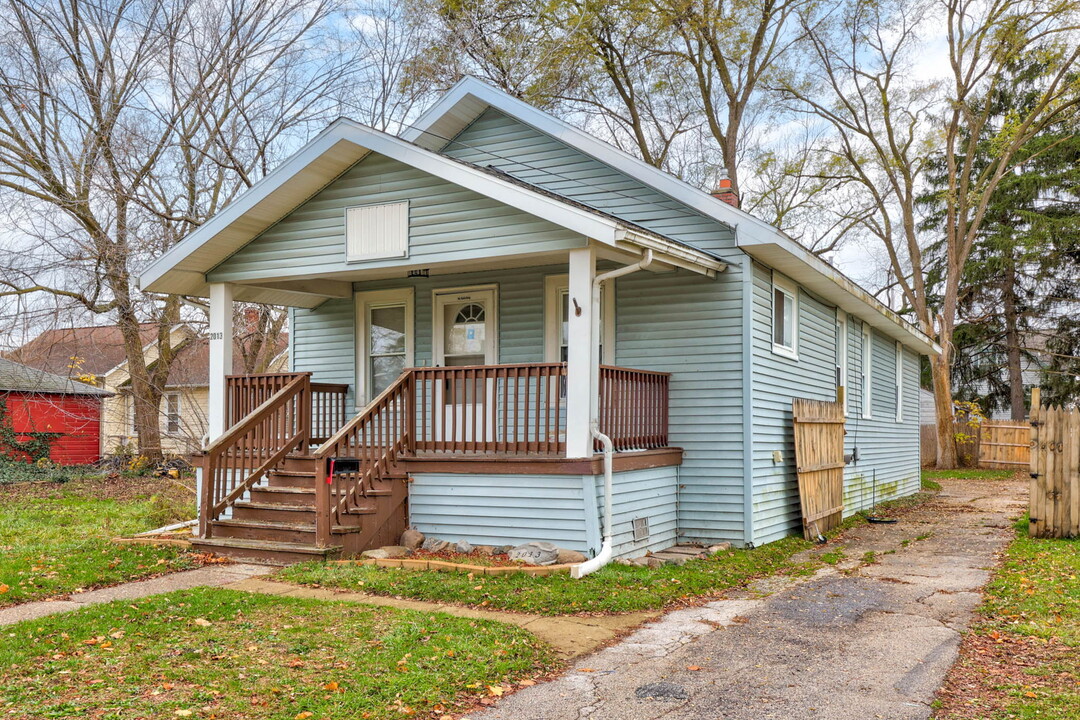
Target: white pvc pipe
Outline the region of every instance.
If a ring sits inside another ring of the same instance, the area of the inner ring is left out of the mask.
[[[613,553],[612,538],[613,455],[614,451],[612,439],[599,431],[596,419],[592,421],[591,435],[602,443],[604,458],[603,466],[604,470],[604,536],[601,549],[597,556],[585,562],[571,568],[571,578],[579,579],[605,566],[611,561]]]
[[[572,568],[570,573],[572,578],[579,579],[609,564],[613,556],[612,535],[613,456],[614,448],[612,439],[599,431],[595,408],[591,411],[590,429],[592,437],[602,442],[604,457],[604,498],[605,508],[602,546],[597,556]],[[597,333],[599,326],[599,314],[601,287],[604,281],[649,268],[653,264],[654,256],[652,249],[646,249],[643,258],[640,262],[596,275],[593,282],[592,292],[593,332]],[[598,387],[593,387],[594,403],[598,397]],[[595,348],[595,336],[591,341]]]

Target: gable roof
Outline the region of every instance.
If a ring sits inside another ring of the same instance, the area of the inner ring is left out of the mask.
[[[344,118],[337,120],[304,147],[149,266],[140,277],[141,287],[147,291],[205,296],[209,293],[205,274],[316,193],[369,153],[378,153],[558,225],[583,236],[612,246],[627,242],[657,249],[668,243],[680,247],[683,254],[693,259],[707,275],[722,270],[725,265],[711,255],[625,222],[613,216],[528,185],[511,180],[467,162],[458,160]],[[254,300],[265,303],[296,304],[285,289],[275,296],[265,289],[237,286],[234,296],[238,300]]]
[[[15,391],[36,393],[99,396],[103,397],[113,395],[110,392],[57,374],[47,372],[5,359],[0,358],[0,391]]]
[[[488,108],[493,108],[646,185],[696,212],[725,224],[735,232],[738,246],[749,255],[783,272],[808,289],[839,307],[856,315],[884,333],[926,354],[937,355],[941,349],[927,336],[849,278],[772,225],[701,190],[684,181],[478,79],[466,76],[451,88],[401,136],[405,139],[432,150],[441,149]]]
[[[102,376],[125,361],[126,354],[120,329],[117,325],[49,329],[17,349],[3,353],[2,357],[33,368],[66,377],[82,374]],[[140,337],[144,346],[154,339],[158,326],[151,323],[145,323],[140,326]],[[79,362],[75,368],[73,358],[78,358]]]

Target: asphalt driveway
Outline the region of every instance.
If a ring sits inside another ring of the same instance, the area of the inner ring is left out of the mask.
[[[999,551],[1009,542],[1011,522],[1025,510],[1026,486],[1022,481],[950,480],[937,498],[907,513],[897,525],[872,525],[857,527],[829,549],[843,545],[847,559],[804,580],[770,580],[736,597],[670,613],[615,645],[579,661],[559,679],[523,690],[484,711],[468,715],[473,720],[684,719],[760,720],[764,718],[820,718],[824,720],[923,719],[929,716],[934,694],[957,655],[961,632],[970,622]]]

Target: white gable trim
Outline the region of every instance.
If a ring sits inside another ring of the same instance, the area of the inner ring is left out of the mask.
[[[613,246],[623,237],[621,224],[614,219],[505,180],[477,168],[451,159],[392,136],[345,119],[337,121],[310,143],[148,267],[140,277],[141,286],[148,291],[206,295],[204,274],[256,237],[271,225],[327,185],[343,171],[370,152],[386,156],[535,216],[543,218],[585,237]],[[290,197],[304,196],[282,207],[280,196],[288,193],[290,184],[294,185]],[[712,260],[702,253],[702,260]]]

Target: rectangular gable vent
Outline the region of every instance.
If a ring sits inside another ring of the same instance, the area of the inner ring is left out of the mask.
[[[649,526],[647,517],[641,517],[639,518],[634,518],[632,522],[633,524],[633,535],[634,541],[639,541],[648,539],[649,535]]]
[[[346,248],[348,261],[363,261],[389,258],[408,257],[409,241],[409,202],[399,202],[352,207],[346,209]]]

